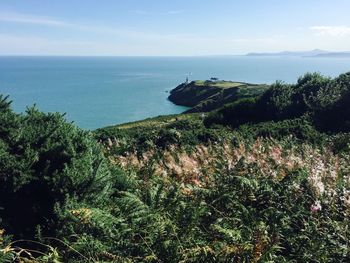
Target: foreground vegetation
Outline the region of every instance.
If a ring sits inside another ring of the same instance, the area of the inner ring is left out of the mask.
[[[162,117],[100,129],[92,133],[84,131],[67,122],[58,114],[45,114],[31,107],[24,115],[12,112],[8,99],[2,97],[0,103],[0,262],[26,261],[37,262],[349,262],[350,258],[350,165],[350,116],[349,112],[350,74],[344,74],[333,80],[316,74],[306,74],[294,85],[277,83],[261,95],[237,101],[213,112],[203,119],[202,114],[187,114]]]

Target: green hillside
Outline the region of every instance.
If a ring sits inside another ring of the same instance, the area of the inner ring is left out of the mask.
[[[198,80],[187,83],[182,83],[170,92],[169,100],[176,104],[191,107],[191,109],[187,110],[187,113],[194,112],[207,112],[222,107],[224,104],[236,101],[243,98],[248,98],[255,97],[263,93],[268,87],[267,85],[247,84],[249,83],[226,81],[213,80],[202,81]]]

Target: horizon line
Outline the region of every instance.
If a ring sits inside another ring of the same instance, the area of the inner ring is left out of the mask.
[[[247,56],[253,54],[274,54],[278,55],[279,53],[288,52],[294,53],[302,52],[321,51],[329,53],[350,53],[350,51],[335,51],[325,50],[314,48],[316,49],[300,50],[293,50],[265,51],[267,52],[261,51],[254,51],[245,53],[235,54],[211,54],[189,55],[130,55],[112,54],[108,55],[102,54],[91,55],[87,54],[0,54],[0,57],[218,57],[241,56]]]

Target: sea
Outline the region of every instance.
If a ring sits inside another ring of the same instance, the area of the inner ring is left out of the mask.
[[[66,113],[65,118],[84,129],[93,130],[98,128],[163,115],[182,113],[187,108],[175,105],[168,100],[169,91],[184,81],[187,77],[191,80],[215,78],[253,83],[263,83],[270,84],[278,80],[288,83],[295,83],[299,76],[307,72],[318,72],[331,77],[350,71],[350,58],[340,58],[275,57],[225,56],[191,57],[59,57],[1,56],[0,61],[0,94],[9,95],[12,102],[12,108],[18,113],[26,111],[27,107],[35,105],[44,112],[55,112]]]

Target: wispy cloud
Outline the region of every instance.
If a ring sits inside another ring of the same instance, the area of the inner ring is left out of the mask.
[[[259,43],[273,43],[277,42],[280,38],[275,36],[270,36],[272,37],[258,38],[234,38],[230,39],[231,42],[236,43]]]
[[[115,26],[116,27],[109,27],[96,25],[76,23],[60,19],[40,16],[28,14],[18,13],[13,12],[9,13],[0,13],[0,22],[18,23],[25,24],[34,24],[40,26],[56,27],[60,27],[78,31],[111,35],[118,36],[126,36],[131,37],[136,36],[140,34],[144,34],[145,33],[135,31],[133,30],[120,28]]]
[[[324,36],[341,37],[350,36],[350,26],[313,26],[309,28],[316,33],[315,34],[320,36]]]
[[[178,40],[189,41],[195,36],[184,34],[174,34],[168,33],[166,34],[157,32],[141,31],[134,29],[115,26],[105,26],[89,24],[74,23],[74,22],[62,20],[62,19],[46,17],[28,14],[18,13],[13,12],[11,13],[0,13],[0,21],[6,22],[28,24],[35,24],[39,26],[43,26],[63,28],[76,31],[85,32],[91,36],[91,34],[97,34],[101,36],[107,36],[111,38],[127,38],[131,40],[144,41],[174,41]],[[181,10],[173,10],[162,14],[176,14],[182,12]],[[147,11],[134,10],[140,14],[148,14]]]
[[[135,14],[142,15],[179,15],[185,12],[183,11],[185,10],[172,10],[156,12],[152,12],[144,10],[132,10],[131,12]]]
[[[57,18],[18,13],[5,13],[0,11],[0,22],[28,24],[34,25],[52,27],[56,30],[67,31],[79,33],[76,37],[70,37],[74,34],[68,34],[64,39],[58,36],[41,34],[39,31],[34,34],[22,32],[22,35],[18,33],[13,33],[10,35],[0,35],[0,52],[11,54],[47,54],[102,55],[106,54],[121,55],[195,55],[216,54],[220,53],[231,54],[237,53],[237,49],[241,52],[247,52],[255,49],[259,46],[259,50],[266,51],[273,49],[279,49],[286,46],[291,41],[286,41],[283,37],[279,36],[263,37],[258,38],[252,37],[232,37],[236,35],[232,32],[224,36],[205,34],[192,34],[164,32],[156,32],[148,31],[143,28],[127,28],[116,25],[111,25],[107,26],[96,24],[86,24]],[[180,14],[183,10],[174,10],[161,13],[165,16]],[[26,45],[22,45],[25,41]]]
[[[35,24],[51,26],[69,26],[69,24],[63,21],[58,20],[50,18],[25,14],[10,12],[12,13],[0,13],[0,21],[7,22],[24,23],[31,24]]]
[[[163,34],[151,32],[139,31],[134,29],[126,28],[115,26],[105,26],[90,24],[84,24],[67,21],[60,19],[20,13],[10,12],[12,13],[4,13],[0,12],[0,22],[20,23],[25,24],[35,24],[39,26],[58,27],[67,28],[72,30],[76,30],[91,33],[95,33],[107,35],[112,36],[117,36],[137,38],[139,37],[144,38],[150,38],[177,37],[177,35],[167,34]],[[146,11],[138,10],[134,10],[135,13],[140,14],[150,14]],[[181,10],[175,11],[170,11],[165,14],[176,14],[182,11]]]
[[[166,12],[165,13],[165,14],[174,15],[176,15],[184,13],[184,10],[171,10]]]

